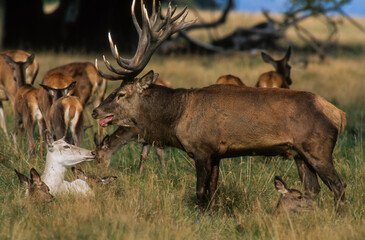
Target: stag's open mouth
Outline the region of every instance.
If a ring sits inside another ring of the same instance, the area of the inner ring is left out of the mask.
[[[100,119],[99,125],[103,127],[108,126],[109,123],[112,122],[112,121],[114,117],[115,116],[109,116],[105,118],[101,120]]]

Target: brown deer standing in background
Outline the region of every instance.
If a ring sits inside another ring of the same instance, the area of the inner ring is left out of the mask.
[[[84,109],[87,104],[92,104],[94,108],[100,104],[104,97],[107,85],[105,80],[98,73],[94,65],[89,62],[75,62],[63,65],[62,65],[49,70],[44,77],[42,82],[42,86],[47,86],[48,88],[58,92],[59,96],[52,100],[46,91],[41,91],[39,96],[42,100],[42,104],[41,109],[43,113],[49,112],[50,107],[53,102],[62,96],[70,95],[78,97],[81,104]],[[76,83],[74,89],[66,94],[62,89],[69,87],[72,82]],[[54,78],[57,74],[62,75],[66,75],[69,77]],[[100,138],[102,135],[102,130],[98,125],[98,133]],[[48,115],[45,119],[49,119]]]
[[[25,184],[27,188],[26,193],[27,196],[36,201],[41,202],[50,202],[54,200],[54,198],[50,193],[49,187],[42,181],[40,176],[38,172],[33,168],[30,171],[30,179],[16,170],[14,169],[15,173],[16,173],[21,184]]]
[[[289,88],[289,85],[293,84],[292,83],[292,81],[290,77],[290,73],[291,67],[288,63],[291,53],[291,47],[288,47],[286,54],[283,59],[279,60],[275,60],[270,56],[267,54],[263,52],[261,54],[263,61],[270,64],[275,68],[275,71],[272,71],[266,72],[260,75],[258,81],[256,85],[256,87],[265,88]]]
[[[309,92],[270,88],[247,88],[228,85],[216,85],[195,89],[173,89],[151,84],[159,76],[151,71],[140,78],[135,78],[144,68],[158,46],[170,35],[189,26],[194,22],[183,22],[184,18],[177,21],[184,11],[179,13],[174,18],[170,6],[164,19],[159,18],[161,12],[152,11],[152,16],[148,18],[146,10],[143,6],[142,17],[142,30],[132,14],[139,36],[138,48],[132,60],[120,57],[112,41],[110,41],[111,51],[122,69],[116,69],[104,58],[104,64],[115,74],[105,74],[100,71],[101,75],[110,80],[123,80],[122,84],[111,93],[92,113],[93,119],[101,119],[99,124],[104,125],[112,124],[127,127],[136,127],[142,139],[146,142],[159,147],[171,146],[181,149],[194,159],[197,179],[196,192],[199,203],[202,208],[207,196],[210,206],[214,206],[219,173],[220,159],[247,155],[282,156],[287,158],[294,157],[303,184],[306,192],[318,194],[320,190],[317,174],[334,193],[335,206],[341,211],[345,198],[345,185],[335,169],[332,154],[338,137],[344,130],[346,122],[345,113],[321,97]]]
[[[41,86],[37,95],[37,99],[39,104],[39,107],[45,119],[46,124],[47,128],[51,131],[50,109],[53,103],[60,98],[64,96],[67,96],[73,93],[76,83],[70,75],[60,72],[62,73],[56,73],[48,74],[43,78]]]
[[[34,55],[30,55],[25,62],[19,61],[15,61],[10,57],[4,54],[3,56],[5,60],[13,70],[14,79],[17,84],[17,92],[15,96],[14,107],[14,115],[15,115],[13,135],[15,144],[17,144],[17,137],[18,133],[22,133],[22,129],[25,128],[27,136],[28,142],[28,155],[33,155],[35,146],[33,133],[35,122],[37,122],[39,129],[41,145],[41,154],[43,154],[44,139],[45,133],[45,124],[44,119],[40,111],[36,97],[39,89],[36,88],[32,85],[26,84],[25,79],[25,71],[28,66],[32,64],[34,59]]]
[[[313,199],[309,196],[301,193],[299,190],[295,189],[289,189],[284,181],[280,177],[276,176],[275,175],[274,184],[276,189],[281,195],[277,205],[276,212],[277,213],[283,213],[298,212],[309,211],[313,210],[314,203]]]
[[[22,50],[9,50],[11,51],[0,52],[0,126],[7,135],[7,130],[3,105],[3,101],[9,100],[13,110],[14,108],[15,98],[17,87],[17,85],[14,79],[13,71],[9,65],[5,61],[2,56],[5,54],[10,57],[15,61],[25,61],[31,54]],[[33,63],[28,66],[25,71],[25,78],[26,78],[25,82],[32,85],[38,72],[38,62],[34,59]]]
[[[233,75],[227,74],[229,75],[223,75],[218,78],[216,82],[216,84],[229,84],[238,86],[242,87],[246,87],[246,86],[241,80],[241,79]]]
[[[56,100],[52,105],[50,109],[50,118],[51,130],[53,134],[56,138],[56,140],[66,137],[66,141],[79,147],[82,145],[82,140],[84,132],[84,110],[82,105],[80,102],[78,97],[72,96],[65,96]]]

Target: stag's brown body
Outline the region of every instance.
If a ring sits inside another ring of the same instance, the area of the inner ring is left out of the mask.
[[[170,146],[180,148],[189,154],[196,162],[197,177],[197,197],[201,202],[206,191],[210,192],[212,204],[215,202],[213,196],[217,186],[219,163],[221,158],[233,157],[245,155],[257,155],[295,157],[299,172],[306,189],[316,194],[319,190],[317,175],[334,191],[336,201],[344,197],[344,184],[335,170],[332,158],[332,152],[338,136],[343,130],[345,123],[345,114],[334,106],[322,98],[309,92],[293,91],[278,89],[240,88],[229,85],[215,85],[203,88],[190,90],[182,89],[171,89],[150,84],[144,91],[138,91],[146,81],[146,76],[132,83],[124,83],[109,96],[93,113],[94,118],[103,118],[113,116],[111,123],[124,126],[137,127],[140,135],[147,142],[161,147]]]

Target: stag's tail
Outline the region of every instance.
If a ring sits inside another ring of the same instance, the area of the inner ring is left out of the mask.
[[[334,125],[338,130],[338,136],[340,136],[344,131],[346,124],[346,113],[339,109],[335,106],[324,99],[318,96],[317,95],[316,103],[319,108],[323,110],[323,112],[326,116]]]

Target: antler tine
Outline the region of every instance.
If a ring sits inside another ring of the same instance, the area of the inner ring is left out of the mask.
[[[132,19],[135,27],[138,33],[138,35],[141,35],[142,30],[141,29],[136,18],[135,13],[135,0],[133,0],[131,8]]]
[[[171,35],[190,26],[195,23],[197,19],[187,22],[185,20],[188,13],[186,6],[181,12],[179,12],[175,15],[177,7],[171,8],[171,2],[168,6],[166,16],[162,18],[161,9],[161,4],[159,3],[158,9],[156,12],[156,2],[153,0],[153,5],[152,14],[149,15],[143,0],[141,0],[141,5],[142,19],[141,26],[138,22],[135,15],[135,5],[136,0],[133,0],[131,9],[133,22],[139,35],[139,37],[137,49],[133,57],[129,59],[122,58],[119,54],[117,47],[112,40],[110,32],[109,35],[109,43],[113,56],[122,68],[123,69],[115,69],[103,55],[104,63],[109,70],[117,75],[111,75],[102,73],[97,66],[97,61],[95,62],[98,72],[103,77],[112,80],[118,80],[123,79],[127,81],[133,81],[134,77],[138,75],[145,67],[158,47]]]
[[[153,0],[152,12],[151,19],[153,19],[154,23],[155,22],[154,18],[158,17],[156,15],[156,11],[155,6],[156,8],[155,1],[156,0]]]
[[[179,18],[186,12],[187,8],[187,6],[185,6],[183,10],[181,12],[177,13],[177,15],[176,16],[172,18],[172,22],[174,22]]]
[[[106,58],[103,54],[103,57],[104,63],[109,70],[119,75],[124,75],[130,73],[130,70],[126,69],[121,69],[119,70],[114,68]]]
[[[108,32],[108,38],[111,51],[114,58],[117,58],[118,53],[115,51],[117,51],[116,49],[116,45],[114,45],[111,35],[111,34],[112,33]]]
[[[98,62],[96,57],[95,62],[95,66],[98,72],[98,73],[100,76],[109,80],[119,80],[123,79],[123,77],[118,75],[114,75],[106,74],[101,71],[100,70],[98,66]]]

